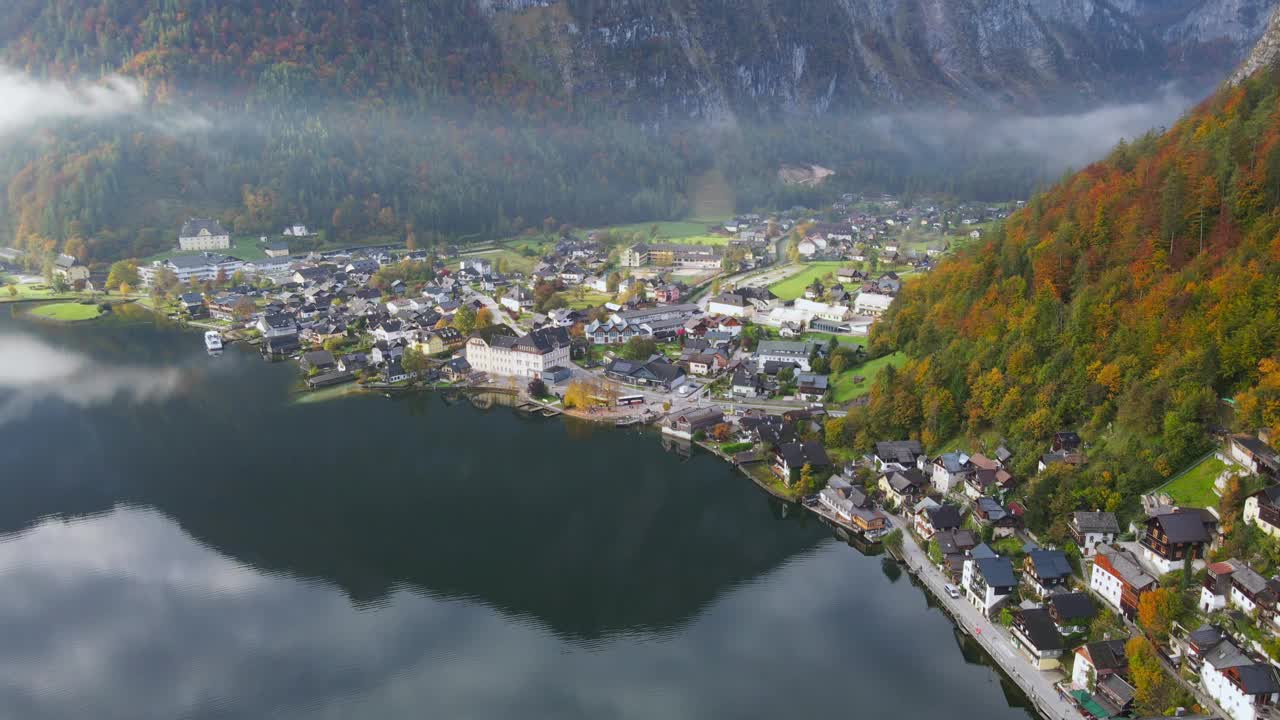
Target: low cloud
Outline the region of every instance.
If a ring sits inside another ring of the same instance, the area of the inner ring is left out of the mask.
[[[0,67],[0,133],[0,137],[41,123],[64,119],[87,118],[105,118],[134,112],[142,106],[144,95],[137,81],[120,76],[112,76],[98,82],[41,81],[9,68]]]
[[[1107,106],[1079,113],[1056,115],[992,115],[953,109],[878,116],[870,122],[887,140],[905,151],[922,149],[941,154],[960,148],[990,152],[1012,151],[1038,158],[1044,162],[1047,170],[1055,173],[1070,168],[1080,168],[1103,157],[1122,139],[1134,139],[1150,130],[1169,126],[1191,106],[1193,100],[1170,88],[1164,90],[1158,98],[1149,101]]]
[[[121,399],[134,403],[152,402],[168,397],[179,388],[182,374],[175,368],[157,368],[101,365],[82,354],[58,348],[26,335],[0,334],[0,426],[25,418],[40,401],[53,398],[81,408],[97,406]]]

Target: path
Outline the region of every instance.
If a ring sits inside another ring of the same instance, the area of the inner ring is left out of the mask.
[[[963,597],[956,599],[946,594],[944,586],[948,581],[939,569],[930,562],[924,550],[918,546],[908,530],[910,523],[896,515],[891,515],[893,522],[903,533],[902,550],[907,565],[947,610],[957,624],[977,641],[1032,701],[1041,715],[1050,720],[1079,720],[1081,714],[1074,704],[1061,696],[1055,686],[1059,674],[1036,670],[1014,645],[1006,631],[996,623],[987,619]]]

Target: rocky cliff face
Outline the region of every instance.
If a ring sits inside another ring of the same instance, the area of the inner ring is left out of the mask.
[[[636,118],[730,121],[743,116],[806,115],[848,109],[969,107],[1025,110],[1081,108],[1154,91],[1175,80],[1191,95],[1223,80],[1261,34],[1276,0],[436,0],[308,1],[118,0],[96,7],[81,0],[11,0],[0,13],[0,59],[39,73],[123,72],[147,76],[180,89],[233,87],[236,91],[320,67],[306,83],[307,92],[359,95],[361,87],[375,86],[412,94],[445,92],[482,100],[526,82],[536,94],[611,105]]]
[[[554,75],[567,94],[601,93],[662,117],[693,116],[722,121],[744,113],[821,113],[834,108],[916,104],[1038,107],[1085,106],[1153,90],[1174,80],[1184,80],[1192,93],[1221,80],[1260,35],[1275,0],[823,0],[701,0],[639,0],[542,2],[537,0],[485,0],[484,7],[491,22],[503,28],[507,51]]]
[[[1230,80],[1231,85],[1237,84],[1261,68],[1275,64],[1280,57],[1280,8],[1273,13],[1266,29],[1249,54],[1237,69]]]

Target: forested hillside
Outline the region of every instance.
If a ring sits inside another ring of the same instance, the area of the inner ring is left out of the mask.
[[[144,102],[133,114],[52,124],[0,141],[0,243],[101,261],[166,249],[180,221],[191,215],[215,215],[237,234],[266,234],[300,221],[336,240],[496,236],[552,221],[587,224],[683,216],[688,209],[691,179],[716,164],[732,186],[738,209],[822,203],[840,190],[937,192],[993,201],[1024,193],[1046,175],[1046,157],[1016,129],[1000,136],[980,119],[958,122],[957,107],[1089,108],[1174,75],[1197,83],[1223,72],[1254,39],[1273,0],[1242,0],[1227,9],[1207,0],[1189,0],[1173,12],[1153,0],[1080,9],[1060,3],[964,0],[956,3],[841,1],[736,3],[671,1],[383,0],[231,0],[12,0],[0,12],[0,64],[37,79],[124,77],[136,82]],[[780,163],[828,164],[838,175],[824,188],[788,187],[775,177]],[[918,114],[915,126],[881,113],[904,107]]]
[[[1103,161],[1065,179],[1014,216],[986,244],[970,248],[919,281],[909,283],[872,340],[876,352],[903,349],[914,359],[898,372],[882,376],[867,407],[850,418],[861,445],[877,438],[914,435],[933,449],[967,434],[975,450],[1006,437],[1017,453],[1017,469],[1029,475],[1053,431],[1077,428],[1092,445],[1088,467],[1076,473],[1057,465],[1033,485],[1032,525],[1080,506],[1114,508],[1130,502],[1210,447],[1208,430],[1220,422],[1219,397],[1234,400],[1236,430],[1280,427],[1280,74],[1272,68],[1215,94],[1164,135],[1150,135],[1119,147]]]

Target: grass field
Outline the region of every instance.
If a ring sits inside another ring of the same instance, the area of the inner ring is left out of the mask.
[[[785,300],[792,300],[803,296],[805,288],[809,286],[815,280],[829,273],[834,273],[846,264],[838,262],[818,262],[805,264],[800,272],[769,286],[770,290],[779,298]]]
[[[663,221],[614,226],[605,229],[629,233],[642,233],[647,240],[654,225],[658,226],[655,242],[676,242],[684,244],[726,245],[730,237],[708,234],[708,227],[719,225],[728,218],[727,217],[697,218],[680,221]]]
[[[0,287],[0,303],[7,302],[35,300],[73,300],[82,296],[76,292],[55,293],[48,287],[42,284],[16,284],[17,295],[10,295],[9,286]]]
[[[1219,499],[1214,490],[1214,481],[1225,468],[1225,464],[1215,456],[1210,455],[1158,490],[1169,495],[1179,505],[1203,508],[1216,506]]]
[[[864,336],[836,335],[828,333],[809,333],[804,336],[804,339],[819,342],[827,345],[834,336],[840,345],[857,345],[866,347],[869,341],[868,337]]]
[[[867,393],[875,379],[885,367],[892,366],[897,369],[904,364],[907,358],[903,353],[900,352],[872,360],[854,369],[848,370],[834,377],[831,382],[832,400],[837,403],[847,403]],[[854,383],[854,376],[859,376],[863,378],[862,382]]]
[[[82,321],[96,318],[102,313],[96,304],[82,304],[74,302],[63,302],[37,306],[31,310],[31,314],[48,319],[66,322]]]
[[[479,258],[490,260],[495,266],[501,265],[509,272],[529,273],[539,261],[539,255],[525,256],[518,250],[523,244],[518,242],[513,242],[503,249],[465,255],[458,260],[466,259]]]
[[[233,236],[231,249],[224,251],[219,251],[233,256],[242,260],[259,260],[267,257],[265,252],[256,236]],[[196,254],[197,251],[186,252],[175,249],[167,251],[150,256],[146,261],[162,260],[179,255],[187,255]]]
[[[569,308],[579,310],[583,310],[598,307],[613,300],[614,296],[606,293],[602,293],[591,291],[586,292],[579,298],[578,293],[572,290],[561,293],[565,299]]]

